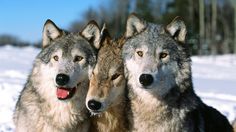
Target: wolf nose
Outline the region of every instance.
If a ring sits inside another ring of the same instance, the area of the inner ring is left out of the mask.
[[[89,102],[88,100],[88,105],[89,109],[94,110],[99,110],[101,108],[102,104],[99,102],[95,100],[90,100]]]
[[[153,83],[153,79],[152,75],[148,74],[142,74],[139,78],[140,83],[144,86],[148,86],[152,84]]]
[[[61,86],[62,86],[66,85],[69,81],[69,76],[64,74],[58,74],[56,77],[56,83]]]

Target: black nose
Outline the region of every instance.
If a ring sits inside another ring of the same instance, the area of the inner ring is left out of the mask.
[[[66,85],[69,81],[69,79],[70,79],[68,75],[62,74],[58,74],[56,77],[56,83],[61,86],[62,86]]]
[[[88,100],[88,105],[89,109],[94,110],[99,110],[101,108],[102,104],[99,102],[95,100],[90,100],[89,102]]]
[[[148,86],[152,84],[153,83],[153,79],[152,75],[148,74],[142,74],[139,78],[140,83],[144,86]]]

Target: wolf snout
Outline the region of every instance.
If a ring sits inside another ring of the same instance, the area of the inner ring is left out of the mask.
[[[150,74],[141,74],[141,76],[139,78],[139,82],[144,86],[148,86],[152,84],[154,79],[153,80],[153,76]]]
[[[102,103],[98,101],[94,100],[89,100],[87,106],[88,104],[89,109],[96,111],[100,109],[102,107]]]
[[[58,74],[56,77],[56,82],[59,86],[63,86],[67,84],[69,82],[70,78],[68,75],[64,74]]]

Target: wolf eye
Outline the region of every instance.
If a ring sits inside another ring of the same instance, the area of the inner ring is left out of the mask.
[[[52,57],[54,58],[53,59],[56,61],[58,61],[59,57],[56,55]]]
[[[163,58],[167,57],[168,54],[163,52],[161,53],[160,54],[160,59],[164,59]]]
[[[75,56],[74,61],[74,62],[78,62],[84,59],[83,58],[82,56]]]
[[[112,76],[111,80],[113,80],[117,79],[120,75],[121,74],[116,74],[112,75]]]
[[[143,53],[144,52],[140,51],[135,52],[141,57],[143,57]]]

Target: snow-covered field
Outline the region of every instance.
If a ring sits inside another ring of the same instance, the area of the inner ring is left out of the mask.
[[[198,57],[192,57],[193,80],[194,82],[195,90],[205,103],[214,107],[223,113],[231,122],[236,116],[236,55],[222,55],[224,56]],[[14,131],[14,126],[12,120],[12,116],[15,104],[19,94],[23,86],[32,67],[32,63],[34,58],[38,54],[39,50],[31,47],[23,48],[22,49],[9,46],[0,47],[0,109],[0,132],[10,131]]]
[[[236,117],[236,55],[221,55],[223,56],[197,57],[192,57],[193,82],[194,84],[195,90],[200,97],[202,98],[205,103],[214,107],[224,114],[226,116],[227,116],[230,121],[233,121]]]

